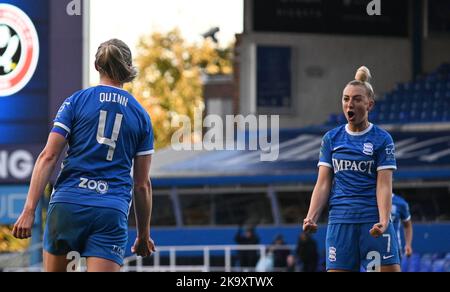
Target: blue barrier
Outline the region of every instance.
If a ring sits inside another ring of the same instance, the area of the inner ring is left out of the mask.
[[[206,227],[204,228],[152,228],[151,235],[157,246],[182,246],[205,245],[231,245],[235,244],[234,237],[237,231],[237,227]],[[445,254],[450,252],[450,223],[440,224],[414,224],[414,232],[413,247],[414,251],[420,254],[431,253],[438,253]],[[256,232],[260,238],[260,244],[270,245],[274,240],[276,236],[282,234],[287,245],[296,245],[298,237],[300,233],[300,226],[286,226],[284,227],[260,227],[256,228]],[[326,225],[320,225],[318,232],[312,236],[317,242],[319,251],[324,252],[325,248]],[[134,242],[136,234],[135,229],[130,229],[129,234],[129,242],[127,250],[129,256],[131,246]]]

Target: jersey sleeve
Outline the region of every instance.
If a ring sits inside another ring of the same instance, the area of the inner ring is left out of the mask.
[[[137,151],[135,156],[141,156],[150,155],[154,153],[154,137],[152,124],[150,118],[148,118],[148,123],[146,123],[146,129],[144,130],[144,134],[140,143],[138,146]]]
[[[73,99],[71,96],[70,98],[66,99],[64,103],[61,106],[54,120],[54,125],[52,131],[52,132],[57,133],[63,136],[67,139],[70,135],[72,130],[74,114],[74,110]]]
[[[328,168],[333,168],[332,161],[332,151],[331,142],[328,132],[323,138],[321,146],[318,167],[323,166],[330,167]]]
[[[397,167],[395,155],[395,145],[392,138],[389,134],[386,134],[383,145],[382,145],[377,153],[377,171],[386,170],[388,169],[395,170],[397,169]]]
[[[402,206],[400,214],[400,219],[404,222],[410,221],[411,220],[411,216],[409,206],[407,202],[405,200],[402,205]]]

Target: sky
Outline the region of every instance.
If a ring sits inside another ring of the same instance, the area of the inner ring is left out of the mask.
[[[190,42],[200,41],[203,34],[213,27],[220,27],[221,31],[216,34],[221,45],[226,45],[234,39],[234,34],[243,32],[243,0],[90,0],[90,64],[94,63],[94,56],[99,44],[104,41],[113,38],[119,38],[126,42],[134,53],[139,36],[151,34],[153,32],[166,32],[178,27],[186,40]],[[91,65],[90,76],[90,83],[94,84],[99,81],[95,70]]]

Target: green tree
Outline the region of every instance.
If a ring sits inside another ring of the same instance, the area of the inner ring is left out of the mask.
[[[232,74],[233,44],[225,48],[220,48],[210,40],[205,40],[199,44],[189,44],[182,37],[179,31],[175,29],[166,34],[155,33],[150,36],[145,36],[140,39],[137,50],[136,63],[140,73],[137,79],[126,88],[138,99],[151,116],[154,129],[156,149],[170,145],[172,135],[178,129],[171,127],[172,121],[178,119],[181,114],[187,116],[193,121],[195,109],[204,108],[202,81],[202,74]]]

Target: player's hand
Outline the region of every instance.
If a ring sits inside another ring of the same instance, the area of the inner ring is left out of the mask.
[[[388,226],[381,223],[377,223],[378,224],[374,224],[373,228],[370,231],[371,236],[374,236],[372,237],[377,238],[381,236],[386,231],[387,227]]]
[[[303,222],[303,231],[307,233],[315,233],[317,231],[318,227],[316,223],[312,220],[308,218],[305,218]]]
[[[13,236],[19,239],[27,239],[31,237],[32,235],[32,228],[34,224],[35,219],[35,215],[34,211],[30,211],[24,210],[16,222],[13,228]]]
[[[149,237],[145,239],[138,238],[137,237],[134,245],[131,249],[132,253],[136,254],[138,256],[144,257],[148,257],[152,255],[156,250],[153,240]]]
[[[413,253],[413,250],[411,246],[405,246],[405,255],[406,257],[410,257]]]

